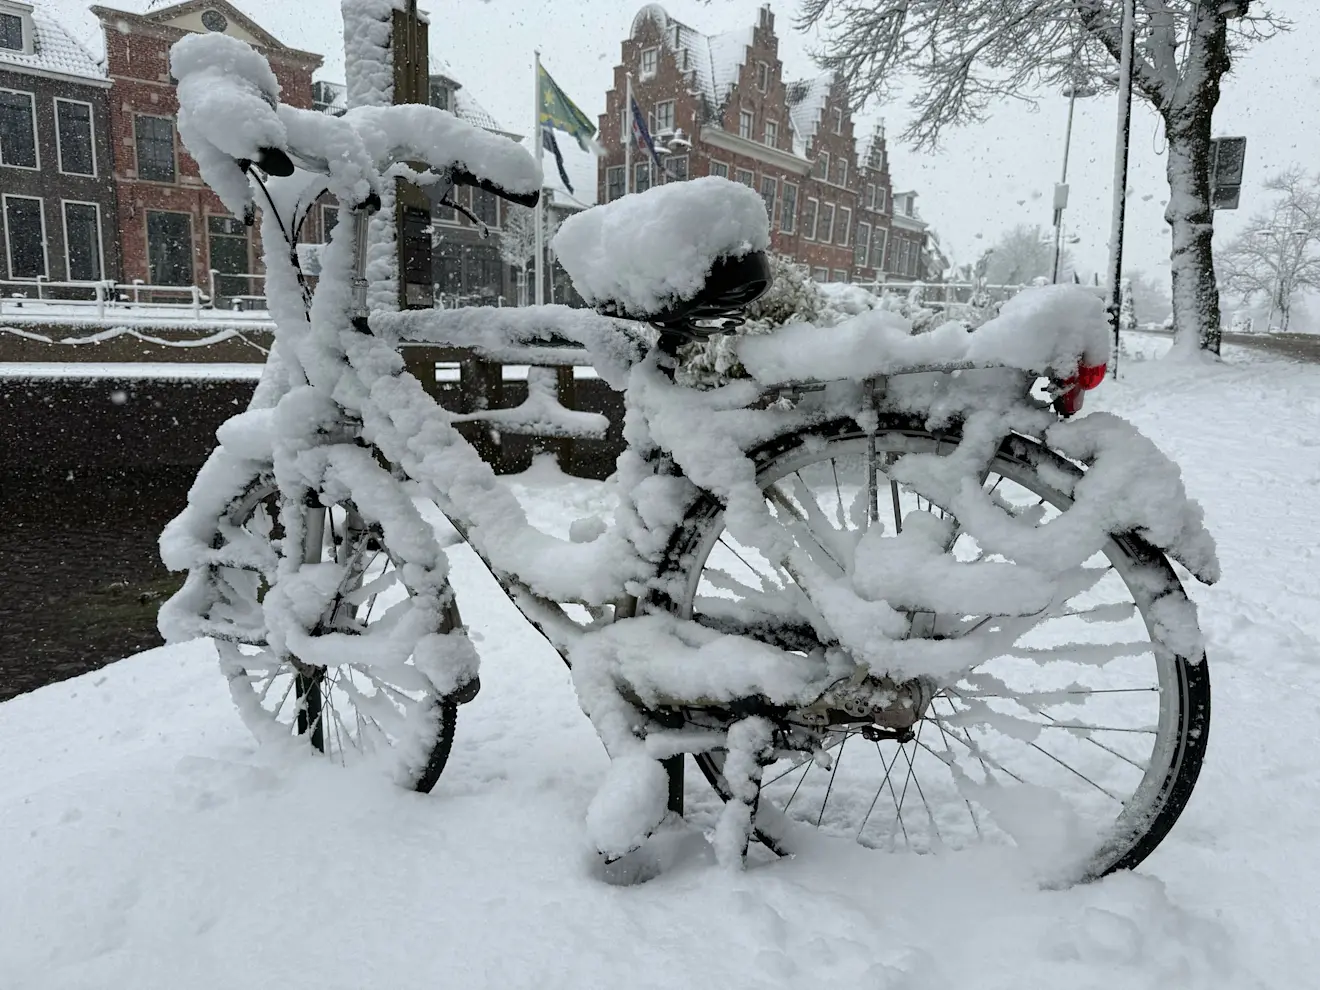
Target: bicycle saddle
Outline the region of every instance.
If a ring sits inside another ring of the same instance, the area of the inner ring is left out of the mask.
[[[769,260],[765,251],[754,251],[738,256],[724,256],[716,259],[697,294],[685,299],[675,299],[657,310],[641,311],[621,300],[609,299],[598,300],[594,308],[601,314],[647,322],[668,331],[700,337],[722,332],[722,327],[703,328],[694,325],[695,321],[716,320],[733,317],[765,293],[772,286],[773,278]]]

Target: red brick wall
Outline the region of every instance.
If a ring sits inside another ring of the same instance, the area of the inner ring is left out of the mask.
[[[872,255],[866,268],[855,267],[855,238],[859,220],[887,231],[892,191],[883,142],[878,167],[863,172],[859,167],[856,136],[845,90],[839,84],[832,89],[803,159],[793,162],[778,156],[771,162],[758,157],[748,145],[724,139],[719,147],[702,138],[702,127],[722,127],[724,135],[739,136],[741,112],[751,113],[751,141],[793,155],[793,136],[773,14],[765,8],[758,11],[741,69],[723,107],[705,108],[703,98],[692,92],[676,53],[666,42],[659,24],[648,18],[639,25],[636,36],[624,40],[603,116],[599,117],[600,139],[607,152],[598,162],[598,202],[607,202],[609,169],[624,165],[625,151],[620,139],[627,72],[633,74],[633,94],[645,115],[662,101],[675,101],[675,123],[692,142],[688,164],[690,178],[713,174],[713,166],[724,165],[734,181],[751,176],[750,184],[760,192],[767,181],[774,181],[772,248],[832,277],[842,271],[850,281],[873,281],[883,260]],[[864,194],[868,182],[883,188],[884,210],[875,213],[866,208]],[[641,52],[658,46],[657,72],[649,79],[641,79]],[[796,206],[786,231],[782,194],[786,183],[796,187]],[[826,241],[821,230],[821,207],[834,207],[833,235]],[[805,227],[807,200],[816,200],[817,220],[815,236]],[[816,174],[823,155],[829,154],[829,175]],[[766,142],[766,122],[777,125],[774,141]],[[759,63],[767,67],[767,86],[761,89]],[[837,133],[833,122],[836,107],[841,115]],[[645,159],[634,149],[634,168]],[[846,175],[839,175],[839,161],[847,162]],[[708,110],[715,119],[702,120]]]
[[[206,234],[208,216],[230,216],[216,195],[202,182],[197,165],[176,137],[176,179],[172,183],[141,180],[138,175],[134,120],[138,114],[175,118],[178,108],[176,89],[170,81],[168,54],[170,46],[187,32],[117,15],[115,24],[104,26],[107,51],[107,70],[113,84],[109,93],[111,135],[118,200],[124,281],[151,281],[147,250],[147,210],[189,213],[192,230],[194,283],[208,292],[210,259]],[[262,49],[282,86],[281,101],[291,106],[311,108],[311,76],[317,64],[298,53]],[[254,230],[249,243],[250,272],[257,272],[260,252]]]

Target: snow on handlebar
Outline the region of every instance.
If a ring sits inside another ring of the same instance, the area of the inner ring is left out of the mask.
[[[338,117],[279,104],[280,85],[265,58],[247,44],[222,34],[189,35],[172,46],[171,69],[178,82],[180,136],[208,183],[237,217],[250,205],[251,190],[244,170],[253,163],[270,174],[291,174],[294,166],[331,176],[331,188],[344,202],[362,202],[378,191],[382,171],[396,162],[420,162],[431,169],[448,172],[456,183],[474,185],[526,206],[536,203],[541,186],[541,169],[529,153],[510,139],[484,131],[442,110],[422,105],[357,107]]]

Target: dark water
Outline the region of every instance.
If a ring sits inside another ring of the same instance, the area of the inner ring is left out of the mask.
[[[17,477],[8,471],[0,503],[0,701],[51,682],[87,672],[163,642],[155,628],[156,610],[181,581],[160,564],[156,544],[161,529],[182,506],[196,469],[179,465],[163,467],[101,467],[84,473],[73,467],[29,468]]]

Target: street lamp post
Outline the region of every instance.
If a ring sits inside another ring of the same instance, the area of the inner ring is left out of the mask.
[[[1122,260],[1131,117],[1132,69],[1134,57],[1136,0],[1124,0],[1121,40],[1121,51],[1118,90],[1119,95],[1113,198],[1113,211],[1109,262],[1110,290],[1109,314],[1113,337],[1112,374],[1116,379],[1118,374]]]

